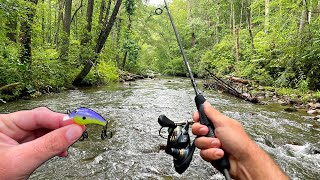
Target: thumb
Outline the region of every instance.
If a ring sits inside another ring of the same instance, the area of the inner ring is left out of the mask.
[[[215,127],[223,126],[224,122],[227,117],[213,107],[210,103],[206,101],[204,104],[204,109],[205,113],[209,120],[213,123]]]
[[[17,154],[18,158],[17,163],[24,162],[21,168],[28,168],[24,170],[31,173],[38,167],[46,161],[55,156],[60,154],[70,147],[70,146],[80,138],[83,132],[83,130],[81,126],[76,125],[72,124],[74,125],[69,125],[52,131],[34,140],[27,143],[20,145]],[[28,165],[24,164],[27,163]]]

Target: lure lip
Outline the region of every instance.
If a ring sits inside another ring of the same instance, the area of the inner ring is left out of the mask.
[[[70,115],[65,115],[63,118],[62,122],[62,126],[70,125],[71,124],[75,124],[73,117],[68,116]]]

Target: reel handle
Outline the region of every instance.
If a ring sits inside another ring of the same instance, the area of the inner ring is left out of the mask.
[[[158,118],[158,123],[163,127],[175,128],[177,125],[171,120],[164,115],[160,115]]]
[[[204,109],[204,103],[206,100],[203,95],[199,94],[195,96],[195,101],[199,114],[200,123],[207,126],[209,130],[208,134],[205,136],[210,137],[214,137],[214,130],[215,128],[213,124],[207,117],[205,114]],[[216,164],[218,168],[218,170],[223,171],[226,169],[226,170],[230,170],[230,165],[228,157],[226,153],[225,153],[223,157],[221,159],[211,162],[212,164]]]

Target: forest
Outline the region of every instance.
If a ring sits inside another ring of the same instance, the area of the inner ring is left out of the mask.
[[[145,74],[150,71],[166,75],[187,76],[187,72],[180,53],[164,4],[153,5],[147,0],[0,0],[0,102],[17,99],[26,96],[35,96],[80,86],[99,85],[119,81],[119,74],[124,71],[137,74]],[[314,0],[273,0],[172,0],[168,4],[180,35],[188,59],[194,73],[198,77],[206,77],[208,70],[221,78],[228,75],[248,79],[260,85],[283,89],[289,93],[294,89],[304,94],[312,92],[316,96],[320,96],[320,0]],[[162,14],[156,11],[157,8],[162,8]]]

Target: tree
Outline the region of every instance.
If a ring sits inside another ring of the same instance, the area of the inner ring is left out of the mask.
[[[73,0],[65,0],[65,9],[63,21],[63,30],[61,46],[60,51],[60,57],[63,62],[67,61],[68,59],[69,48],[70,42],[70,35],[71,19],[72,1]]]
[[[83,69],[82,70],[73,81],[73,85],[80,85],[83,80],[85,77],[90,71],[93,65],[96,61],[97,57],[100,53],[110,33],[114,23],[119,10],[122,2],[122,0],[117,0],[115,5],[111,16],[110,19],[105,18],[104,20],[104,24],[107,24],[107,26],[103,26],[100,32],[100,34],[94,50],[95,54],[95,55],[91,57],[87,60]]]
[[[37,5],[38,1],[39,0],[29,0],[27,1],[28,3],[26,9],[26,15],[21,17],[21,21],[20,36],[20,43],[21,47],[20,54],[20,59],[21,63],[25,64],[27,68],[25,69],[29,70],[31,69],[32,59],[32,44],[31,46],[32,33],[31,26],[32,28],[33,19],[35,15],[35,5]]]

